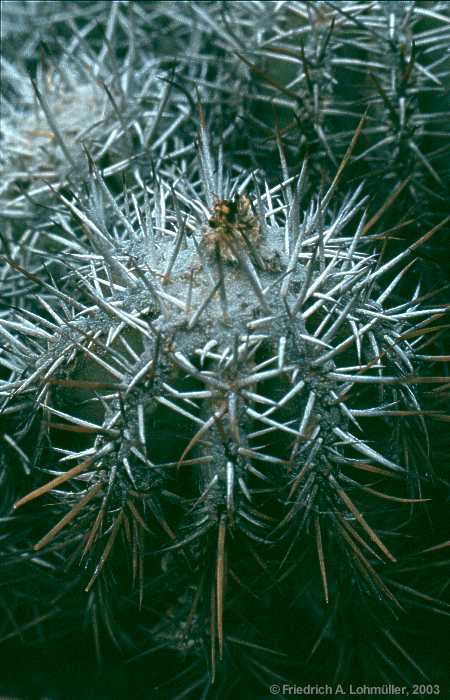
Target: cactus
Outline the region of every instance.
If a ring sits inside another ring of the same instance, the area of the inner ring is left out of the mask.
[[[420,93],[430,80],[439,99],[446,73],[439,59],[448,22],[443,5],[331,3],[272,2],[261,16],[259,3],[98,3],[98,24],[84,16],[84,3],[66,3],[63,18],[47,7],[45,21],[59,39],[72,32],[65,72],[38,63],[31,88],[22,79],[26,59],[10,50],[6,58],[14,67],[10,88],[23,95],[21,121],[12,98],[5,129],[6,175],[2,201],[0,343],[0,465],[2,469],[1,607],[5,612],[0,628],[6,654],[21,652],[31,665],[34,654],[76,656],[86,644],[71,690],[47,673],[28,689],[15,678],[2,692],[109,697],[208,698],[267,697],[272,683],[444,683],[444,659],[430,660],[426,642],[442,629],[450,605],[446,600],[443,500],[445,443],[435,426],[445,426],[448,382],[444,290],[418,277],[415,257],[449,229],[424,181],[447,178],[438,152],[422,151],[425,122]],[[342,129],[329,116],[348,114],[336,69],[357,72],[360,107],[352,106],[354,122]],[[419,108],[404,111],[406,120],[396,132],[398,70],[403,72],[406,105],[416,95]],[[430,205],[416,229],[404,216],[401,204]],[[255,119],[254,99],[273,101],[276,118]],[[23,132],[48,132],[46,148],[24,146]],[[400,245],[387,247],[386,227],[410,234]],[[432,57],[420,71],[411,35]],[[366,57],[355,59],[363,42],[367,53],[380,54],[388,69]],[[246,100],[230,94],[227,77],[248,92]],[[291,59],[298,76],[288,78],[277,66]],[[87,107],[75,121],[68,115],[78,100]],[[246,53],[239,48],[250,25],[254,29]],[[383,178],[370,174],[377,158],[383,162]],[[104,669],[90,692],[85,678]],[[292,56],[298,37],[305,39],[299,56]],[[158,33],[170,27],[172,44]],[[424,16],[433,24],[429,31],[419,25]]]

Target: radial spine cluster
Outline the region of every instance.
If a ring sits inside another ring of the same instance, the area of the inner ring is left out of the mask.
[[[340,680],[386,681],[386,669],[399,664],[399,678],[430,678],[404,641],[404,617],[412,608],[441,621],[450,612],[443,572],[445,554],[439,508],[443,478],[434,428],[448,423],[447,285],[430,285],[416,271],[421,252],[447,232],[450,217],[402,212],[399,203],[427,197],[428,177],[435,181],[437,200],[445,175],[435,151],[421,151],[428,117],[412,104],[425,84],[445,81],[440,56],[425,67],[417,58],[421,40],[426,55],[440,47],[447,28],[442,2],[423,9],[421,3],[289,2],[96,3],[99,25],[83,3],[65,3],[56,17],[45,3],[44,31],[70,32],[65,54],[69,73],[54,65],[55,57],[40,58],[29,85],[23,82],[28,58],[9,53],[8,107],[3,138],[6,176],[1,194],[0,417],[1,521],[0,562],[5,584],[0,586],[1,642],[34,650],[70,643],[70,631],[84,621],[77,644],[92,640],[96,667],[112,668],[116,658],[146,672],[154,697],[227,699],[248,689],[255,700],[275,681],[313,682],[321,672]],[[341,71],[364,77],[363,114],[341,95]],[[249,91],[236,110],[222,79],[231,73]],[[255,101],[272,103],[274,114],[263,123],[255,117]],[[242,51],[241,36],[252,25],[251,51]],[[372,172],[379,157],[384,172],[377,189]],[[354,125],[336,129],[333,119],[357,117]],[[161,31],[169,27],[174,38],[171,54]],[[414,34],[421,16],[435,24]],[[288,83],[273,66],[290,65]],[[84,106],[75,120],[69,114],[78,102]],[[247,146],[242,149],[242,124],[248,129]]]

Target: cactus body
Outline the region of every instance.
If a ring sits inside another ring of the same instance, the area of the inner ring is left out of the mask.
[[[441,51],[447,26],[442,2],[425,8],[419,3],[270,3],[262,16],[259,3],[180,3],[97,3],[103,39],[82,3],[70,3],[63,18],[43,14],[58,39],[71,26],[66,72],[39,63],[32,87],[22,88],[21,120],[12,97],[3,142],[7,159],[2,201],[0,341],[0,466],[2,471],[1,608],[10,611],[0,624],[6,650],[80,649],[89,638],[89,660],[80,661],[81,676],[105,664],[107,671],[97,686],[98,697],[111,697],[126,685],[127,671],[143,675],[132,697],[141,698],[144,687],[160,698],[264,697],[273,682],[380,682],[422,678],[442,681],[439,661],[431,664],[426,644],[448,614],[444,582],[443,469],[445,445],[432,426],[446,425],[447,379],[445,290],[417,274],[417,257],[449,229],[437,203],[446,173],[429,131],[446,76],[444,62],[433,56]],[[17,50],[6,57],[20,77],[27,59]],[[432,83],[433,110],[423,106],[426,87]],[[276,109],[260,115],[254,105],[265,102]],[[249,26],[253,28],[247,53],[241,45]],[[161,30],[171,29],[171,48]],[[78,102],[87,108],[69,117]],[[72,697],[63,686],[55,696]],[[77,695],[87,694],[84,677]],[[427,194],[431,177],[437,191]],[[389,243],[399,231],[404,240]]]

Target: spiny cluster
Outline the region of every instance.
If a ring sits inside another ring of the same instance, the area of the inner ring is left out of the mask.
[[[89,174],[85,149],[102,165],[106,177],[111,178],[124,171],[129,165],[141,159],[150,167],[153,160],[176,157],[193,150],[193,145],[185,146],[193,128],[181,128],[190,121],[191,106],[187,98],[174,83],[174,74],[160,57],[149,51],[148,46],[125,43],[121,23],[120,3],[114,3],[108,22],[108,38],[98,46],[86,44],[86,39],[95,29],[98,18],[83,28],[83,36],[76,34],[61,56],[48,47],[36,69],[35,79],[30,78],[25,56],[14,65],[5,59],[3,70],[2,168],[3,180],[0,190],[0,214],[5,221],[40,217],[51,187],[60,190],[69,186],[79,192]],[[123,55],[119,60],[114,54],[110,42],[118,47]]]
[[[8,109],[3,138],[6,156],[1,206],[0,309],[0,569],[0,642],[78,650],[92,634],[96,659],[112,667],[117,654],[145,670],[145,687],[161,699],[260,697],[273,682],[380,681],[429,679],[431,666],[423,648],[414,652],[416,627],[429,640],[450,611],[445,595],[446,536],[441,509],[446,444],[433,427],[448,423],[447,289],[420,277],[416,257],[449,228],[438,207],[419,212],[420,201],[432,202],[446,175],[437,145],[442,139],[440,99],[447,72],[442,55],[448,30],[443,3],[306,3],[259,2],[65,3],[54,14],[45,3],[39,36],[55,35],[31,69],[33,82],[23,82],[31,60],[19,51],[8,53]],[[20,29],[35,51],[39,42],[23,22]],[[390,237],[404,236],[393,252]],[[431,108],[422,100],[429,86]],[[437,191],[428,197],[430,177]]]
[[[421,483],[427,481],[429,453],[425,417],[416,388],[422,384],[446,382],[446,378],[417,374],[417,363],[439,360],[422,352],[431,319],[444,313],[443,307],[421,308],[419,290],[409,302],[396,303],[395,290],[410,267],[409,255],[435,232],[434,228],[396,258],[381,264],[367,250],[366,199],[358,189],[339,205],[332,204],[339,173],[323,195],[303,203],[307,169],[272,189],[253,176],[232,181],[214,161],[205,130],[200,133],[199,165],[190,167],[191,178],[144,184],[144,174],[118,204],[91,158],[91,194],[86,203],[54,193],[65,240],[51,234],[61,250],[39,276],[6,257],[6,262],[34,285],[40,310],[32,310],[24,297],[20,309],[2,314],[0,332],[5,341],[0,361],[11,377],[1,382],[2,413],[11,425],[3,437],[10,455],[30,477],[33,487],[15,502],[18,524],[27,504],[40,499],[51,506],[32,549],[53,558],[58,551],[84,567],[78,583],[90,594],[98,584],[110,590],[118,576],[127,590],[127,571],[138,587],[138,605],[154,590],[146,566],[174,581],[183,567],[183,597],[175,585],[175,630],[165,635],[165,647],[202,654],[203,645],[209,648],[210,681],[214,681],[218,660],[223,658],[236,612],[233,605],[234,586],[254,587],[254,576],[242,553],[247,550],[288,576],[304,544],[315,549],[325,604],[331,600],[343,568],[359,581],[360,592],[390,609],[400,605],[392,588],[383,580],[382,562],[396,563],[394,530],[405,525],[408,515],[399,508],[391,512],[386,534],[386,510],[376,505],[386,499],[401,504],[422,503]],[[189,622],[178,608],[189,596]],[[382,438],[388,424],[391,438]],[[391,270],[400,269],[384,283]]]
[[[289,164],[308,154],[317,178],[331,174],[336,167],[362,114],[368,110],[361,147],[348,176],[376,178],[380,201],[396,188],[406,189],[410,207],[432,195],[443,198],[448,171],[444,154],[448,152],[448,4],[436,2],[425,6],[415,2],[378,2],[361,4],[352,2],[306,2],[266,3],[263,13],[258,2],[213,4],[184,3],[179,7],[185,22],[200,23],[210,42],[204,49],[205,54],[214,43],[220,56],[223,51],[221,79],[215,82],[213,77],[200,82],[208,95],[215,89],[224,90],[229,102],[238,89],[245,97],[245,108],[240,112],[246,135],[239,141],[239,121],[234,129],[233,148],[252,164],[283,140]],[[254,137],[249,148],[249,131]]]

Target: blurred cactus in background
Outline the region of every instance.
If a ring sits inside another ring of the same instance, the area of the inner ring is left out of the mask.
[[[269,698],[272,684],[430,684],[446,695],[445,648],[432,643],[445,632],[448,615],[448,465],[449,377],[448,308],[450,15],[447,2],[191,1],[171,2],[4,2],[2,9],[2,184],[0,188],[0,464],[2,533],[0,537],[0,692],[19,697],[208,699]]]

